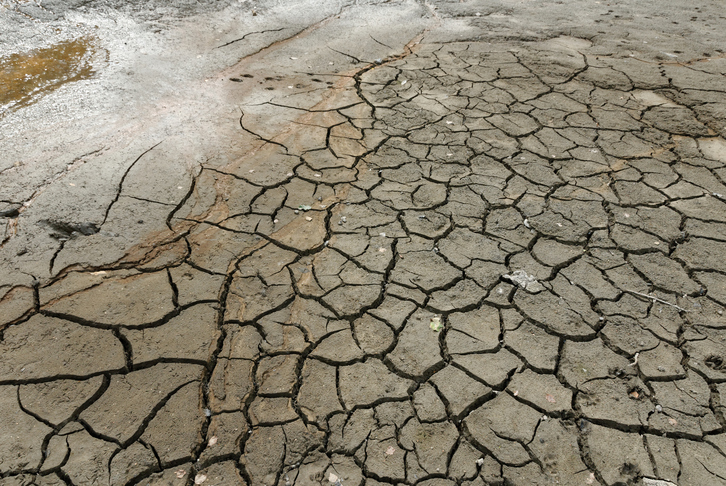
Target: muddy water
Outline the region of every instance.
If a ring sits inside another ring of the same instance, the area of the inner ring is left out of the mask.
[[[100,54],[106,53],[96,45],[94,37],[83,37],[78,39],[62,42],[50,47],[23,53],[16,53],[0,58],[0,116],[9,111],[33,103],[44,95],[57,89],[65,84],[89,78],[95,73],[92,61]]]

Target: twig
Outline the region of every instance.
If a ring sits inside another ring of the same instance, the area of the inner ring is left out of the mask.
[[[642,293],[630,290],[626,290],[626,293],[627,292],[647,298],[673,307],[683,312],[688,312],[687,310],[675,304],[666,301],[657,297]]]

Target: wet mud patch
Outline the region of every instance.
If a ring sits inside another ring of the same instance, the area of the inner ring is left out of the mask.
[[[93,77],[96,72],[93,62],[99,58],[106,59],[107,52],[98,46],[94,37],[86,36],[74,40],[64,41],[47,48],[38,49],[22,53],[16,53],[0,57],[0,116],[6,113],[33,103],[49,93],[64,85]]]

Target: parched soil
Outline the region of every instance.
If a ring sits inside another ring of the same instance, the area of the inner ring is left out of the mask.
[[[7,271],[0,287],[0,485],[142,485],[357,486],[399,485],[456,486],[567,484],[675,486],[726,484],[726,123],[726,59],[716,51],[681,58],[673,51],[655,58],[607,39],[563,34],[534,39],[437,39],[435,25],[385,57],[353,60],[337,74],[297,72],[279,79],[262,68],[275,45],[220,73],[230,100],[247,100],[227,123],[234,128],[235,158],[207,157],[183,178],[165,172],[162,153],[185,154],[162,140],[133,155],[124,169],[109,176],[114,191],[100,221],[45,219],[32,227],[49,242],[39,254],[22,234],[23,210],[8,196],[1,250]],[[10,253],[43,267],[44,276],[32,275]]]

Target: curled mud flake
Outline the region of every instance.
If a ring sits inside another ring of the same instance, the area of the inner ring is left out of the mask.
[[[544,286],[537,281],[533,275],[529,275],[523,270],[516,270],[510,274],[506,274],[502,275],[503,278],[513,283],[530,293],[538,293],[544,290]]]

